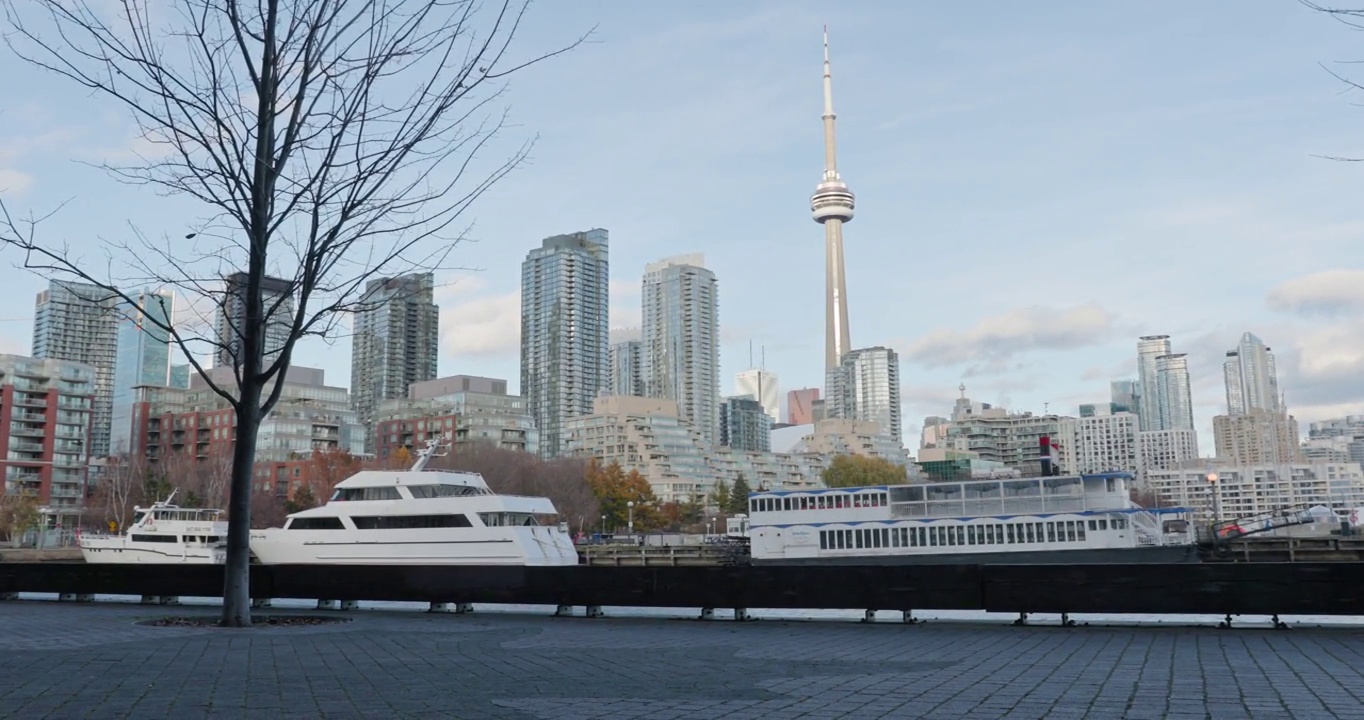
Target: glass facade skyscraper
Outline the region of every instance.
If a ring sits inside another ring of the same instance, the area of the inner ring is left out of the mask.
[[[1195,429],[1193,418],[1191,395],[1191,385],[1186,354],[1166,354],[1156,359],[1159,413],[1161,425],[1158,430]]]
[[[837,394],[829,399],[831,417],[873,422],[880,426],[882,434],[890,438],[897,444],[902,443],[902,417],[898,354],[892,349],[878,346],[850,351],[844,356],[836,386]]]
[[[1248,332],[1243,334],[1236,349],[1228,352],[1224,365],[1224,376],[1228,415],[1242,415],[1253,409],[1265,410],[1271,413],[1278,413],[1282,408],[1274,353],[1256,336]]]
[[[610,375],[609,352],[609,273],[608,232],[601,228],[547,238],[540,247],[530,251],[522,265],[521,340],[520,388],[540,433],[540,456],[556,457],[564,451],[563,424],[568,418],[592,413],[595,396],[608,386]]]
[[[610,384],[607,394],[618,396],[644,396],[644,384],[642,370],[642,343],[638,340],[624,340],[610,345]]]
[[[354,315],[354,336],[352,344],[351,401],[365,432],[366,452],[376,453],[375,415],[381,400],[407,398],[409,386],[414,383],[434,379],[437,373],[439,338],[439,308],[434,301],[434,274],[427,272],[389,278],[377,278],[369,281],[359,309]]]
[[[646,397],[676,401],[681,419],[692,424],[705,442],[715,445],[719,428],[719,408],[720,394],[719,361],[718,284],[715,274],[704,266],[704,259],[699,253],[662,260],[646,266],[643,284],[642,363]]]
[[[95,390],[90,421],[90,440],[88,451],[89,457],[104,457],[109,454],[112,404],[120,300],[111,293],[94,285],[52,279],[48,289],[39,293],[36,299],[32,351],[34,358],[60,360],[85,364],[95,368]]]
[[[110,453],[117,455],[129,452],[131,446],[133,408],[136,401],[134,388],[138,386],[153,386],[164,387],[170,385],[170,334],[158,323],[169,324],[173,314],[174,296],[168,291],[145,291],[135,296],[138,304],[121,312],[117,330],[117,358],[114,370],[109,448]]]

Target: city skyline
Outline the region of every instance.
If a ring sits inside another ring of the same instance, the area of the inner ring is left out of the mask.
[[[642,266],[654,257],[702,251],[726,288],[721,377],[743,370],[746,343],[755,338],[768,348],[768,365],[789,388],[821,386],[819,243],[802,202],[819,159],[811,152],[822,131],[812,75],[819,29],[826,21],[840,43],[840,112],[848,119],[838,159],[858,182],[858,249],[847,257],[848,280],[894,300],[864,299],[851,310],[863,344],[888,344],[902,356],[905,436],[913,437],[923,416],[946,412],[961,381],[981,400],[1022,410],[1074,413],[1077,404],[1107,399],[1109,380],[1136,377],[1130,344],[1141,334],[1167,333],[1189,360],[1196,426],[1207,439],[1212,416],[1226,411],[1222,361],[1244,331],[1253,332],[1275,348],[1280,386],[1301,422],[1364,412],[1360,224],[1348,210],[1361,170],[1312,156],[1349,154],[1357,115],[1317,63],[1347,58],[1349,37],[1327,19],[1297,7],[1246,9],[1233,31],[1209,40],[1200,29],[1226,20],[1214,10],[1168,3],[1169,13],[1113,8],[1010,10],[984,24],[964,22],[961,11],[794,4],[785,12],[714,5],[692,8],[619,8],[590,3],[572,13],[552,7],[533,14],[526,42],[544,44],[586,14],[600,15],[603,41],[518,82],[514,94],[517,123],[542,134],[534,164],[512,175],[475,208],[477,243],[460,247],[458,262],[483,273],[444,273],[436,279],[443,326],[440,371],[516,378],[519,348],[518,261],[538,239],[571,227],[609,227],[617,239],[611,326],[638,325]],[[116,186],[71,156],[105,158],[134,146],[119,119],[102,116],[93,130],[69,89],[53,88],[31,69],[6,58],[0,68],[17,78],[15,110],[0,118],[0,184],[7,201],[43,208],[75,196],[50,228],[74,240],[117,236],[108,218],[139,220],[151,231],[171,233],[189,221],[176,204]],[[330,345],[310,340],[300,345],[297,364],[324,367],[337,385],[348,385],[349,366]],[[0,349],[28,353],[26,318],[0,326]],[[7,267],[1,272],[18,305],[44,282]],[[1027,70],[1025,79],[998,96],[977,88]],[[1082,278],[1130,278],[1122,293],[1105,292]],[[915,27],[909,43],[891,29]],[[1170,51],[1151,60],[1153,41]],[[587,74],[601,84],[564,81]]]

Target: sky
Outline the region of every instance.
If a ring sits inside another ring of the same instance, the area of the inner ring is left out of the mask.
[[[948,413],[962,383],[969,398],[1021,411],[1075,413],[1079,403],[1107,401],[1109,380],[1134,377],[1137,336],[1166,333],[1190,359],[1203,454],[1211,453],[1211,416],[1226,411],[1220,363],[1244,331],[1254,332],[1274,349],[1288,406],[1301,423],[1364,411],[1364,164],[1328,159],[1364,155],[1364,99],[1327,71],[1363,74],[1364,36],[1298,3],[1281,0],[1134,3],[650,2],[580,0],[534,4],[516,46],[525,55],[558,47],[593,29],[590,43],[513,76],[503,99],[511,121],[494,153],[536,140],[529,159],[466,211],[467,236],[451,257],[463,269],[438,276],[442,323],[440,373],[519,378],[519,269],[525,254],[547,236],[599,227],[610,230],[613,328],[639,325],[642,267],[665,257],[699,251],[720,279],[722,389],[749,364],[749,346],[761,347],[783,390],[821,385],[824,344],[823,234],[807,204],[821,173],[821,25],[829,25],[841,174],[857,196],[857,217],[844,228],[853,347],[888,345],[899,351],[907,445],[914,448],[922,417]],[[105,248],[133,233],[176,238],[195,222],[194,203],[118,183],[90,162],[128,157],[138,144],[125,110],[0,51],[0,194],[12,210],[52,215],[41,228],[45,236],[101,263]],[[0,265],[0,352],[30,350],[34,295],[47,284],[10,253]],[[326,369],[328,384],[349,385],[349,339],[301,346],[296,362]]]

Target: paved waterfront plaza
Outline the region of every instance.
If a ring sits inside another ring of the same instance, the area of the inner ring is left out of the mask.
[[[554,617],[480,612],[468,616],[368,610],[345,613],[351,623],[233,630],[137,625],[136,621],[169,615],[211,614],[212,608],[23,601],[0,603],[0,717],[26,718],[414,718],[599,719],[770,718],[1364,718],[1364,629],[1236,629],[1156,627],[1014,627],[991,623],[803,622]]]

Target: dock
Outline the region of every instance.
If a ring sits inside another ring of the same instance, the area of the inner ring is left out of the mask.
[[[1208,547],[1201,553],[1205,562],[1268,562],[1272,563],[1295,562],[1364,562],[1364,537],[1342,537],[1338,536],[1322,537],[1283,537],[1249,536],[1225,541],[1215,547]]]
[[[580,548],[583,564],[613,566],[725,566],[747,564],[749,560],[748,546],[735,543],[731,544],[686,545],[659,546],[655,545],[615,544],[591,545]]]

